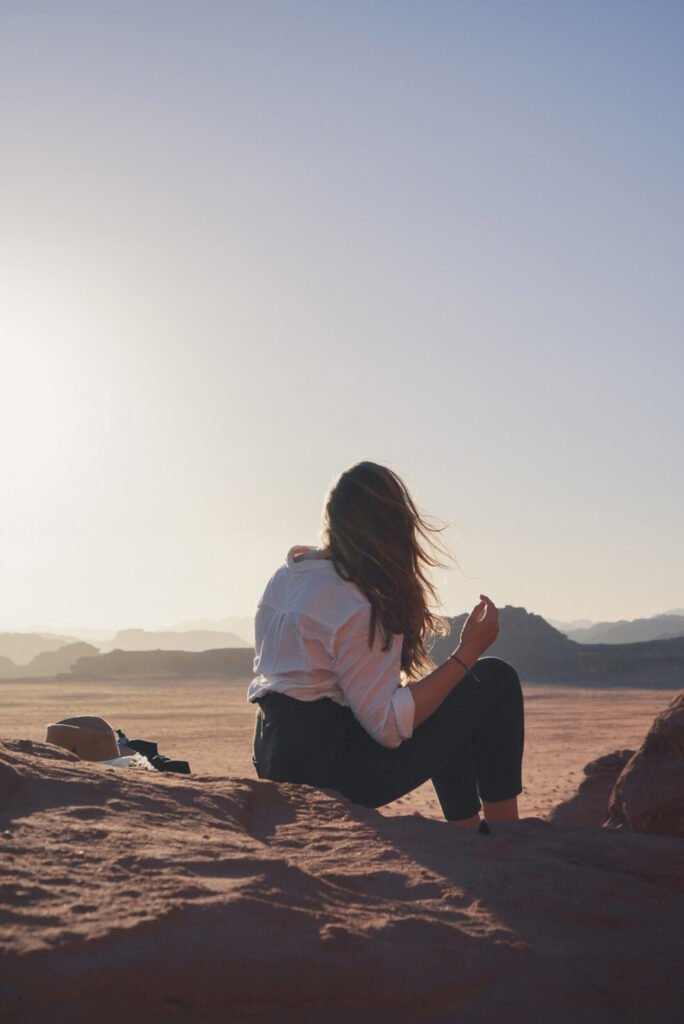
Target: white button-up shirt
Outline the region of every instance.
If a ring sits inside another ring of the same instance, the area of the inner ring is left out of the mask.
[[[255,676],[249,688],[247,700],[255,701],[272,690],[300,700],[311,701],[327,697],[339,704],[350,707],[357,720],[377,742],[388,747],[397,747],[413,733],[415,706],[410,689],[402,684],[401,661],[402,635],[393,636],[388,650],[384,651],[381,631],[377,628],[373,645],[369,646],[370,603],[356,585],[339,577],[332,562],[316,549],[296,547],[289,552],[286,564],[279,568],[269,582],[259,604],[255,621]]]

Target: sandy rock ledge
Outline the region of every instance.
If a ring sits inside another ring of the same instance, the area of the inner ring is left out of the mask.
[[[62,750],[26,741],[0,743],[0,936],[0,979],[4,1022],[78,1022],[283,1021],[441,1022],[544,1021],[559,1023],[678,1021],[684,996],[681,923],[684,918],[684,846],[679,839],[586,828],[568,828],[534,818],[500,827],[488,838],[416,816],[391,818],[357,807],[332,794],[249,779],[183,778],[81,763]]]
[[[608,810],[609,822],[612,826],[625,826],[638,833],[668,835],[684,838],[684,691],[683,689],[655,719],[640,748],[626,766],[617,780],[612,793]]]

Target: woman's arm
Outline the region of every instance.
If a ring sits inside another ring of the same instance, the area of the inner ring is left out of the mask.
[[[413,729],[414,701],[406,687],[400,685],[402,644],[400,636],[393,636],[388,648],[384,649],[382,638],[377,630],[373,645],[369,646],[370,605],[365,605],[339,630],[335,638],[333,661],[337,685],[357,720],[379,744],[389,747],[398,747],[403,740],[410,737]]]
[[[421,679],[408,683],[415,705],[414,727],[421,724],[436,711],[448,695],[466,675],[464,668],[453,658],[449,658],[446,662]],[[454,653],[469,670],[493,642],[498,634],[498,611],[492,601],[482,594],[481,601],[473,610],[464,624],[461,632],[460,641]]]

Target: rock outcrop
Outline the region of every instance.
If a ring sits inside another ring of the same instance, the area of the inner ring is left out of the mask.
[[[549,820],[561,825],[599,827],[606,821],[610,799],[616,782],[621,773],[634,754],[633,750],[623,749],[601,757],[587,764],[584,769],[585,776],[575,795],[555,807],[549,814]]]
[[[673,700],[656,718],[642,745],[623,770],[616,782],[609,805],[609,825],[626,826],[638,833],[684,837],[684,689]]]
[[[300,1024],[391,1024],[552,1020],[553,1024],[672,1023],[681,1019],[681,923],[684,916],[684,870],[680,840],[621,831],[564,828],[538,819],[500,825],[487,837],[419,816],[389,818],[322,791],[249,779],[177,777],[79,762],[64,750],[36,743],[0,743],[0,860],[5,874],[0,892],[0,979],[4,1024],[48,1020],[53,1024],[205,1022]]]
[[[585,778],[574,795],[555,807],[549,814],[549,820],[558,825],[605,827],[630,830],[637,833],[684,837],[684,689],[656,717],[638,752],[619,750],[590,762],[584,769]]]
[[[250,648],[220,649],[197,652],[157,650],[153,651],[127,651],[117,650],[104,654],[82,658],[71,667],[71,677],[97,679],[130,677],[171,678],[189,678],[197,676],[221,676],[244,679],[253,675],[254,650]]]

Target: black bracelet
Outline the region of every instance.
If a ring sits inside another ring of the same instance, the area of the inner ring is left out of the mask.
[[[464,669],[465,673],[479,683],[480,681],[476,674],[470,669],[461,660],[455,653],[451,653],[448,658],[452,659]]]

